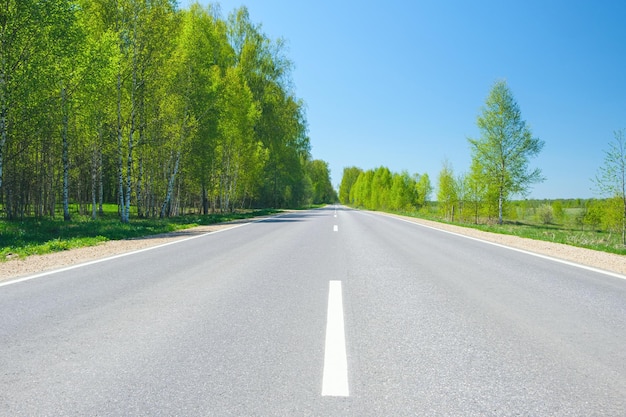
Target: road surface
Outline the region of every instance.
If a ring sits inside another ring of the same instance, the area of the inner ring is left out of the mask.
[[[0,416],[595,416],[626,416],[626,280],[371,213],[330,207],[285,215],[169,245],[0,287]]]

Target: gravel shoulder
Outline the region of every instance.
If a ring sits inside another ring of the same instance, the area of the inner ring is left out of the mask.
[[[409,217],[389,214],[389,216],[397,217],[412,222],[439,229],[519,249],[599,269],[619,274],[626,275],[626,258],[625,256],[582,248],[562,244],[536,240],[514,236],[487,232],[469,228]]]
[[[43,255],[33,255],[26,258],[10,260],[0,263],[0,282],[84,263],[150,247],[156,246],[191,237],[234,227],[252,221],[249,219],[197,227],[165,234],[156,235],[133,239],[108,241],[94,246],[85,247]]]
[[[23,259],[11,260],[0,263],[0,282],[66,267],[74,265],[163,244],[190,237],[235,227],[251,221],[248,219],[213,225],[202,226],[166,234],[158,235],[135,239],[105,242],[96,246],[86,247],[44,255],[35,255]],[[387,214],[391,216],[400,218],[404,220],[508,246],[616,273],[626,275],[626,257],[619,255],[602,252],[560,244],[492,233],[410,217]]]

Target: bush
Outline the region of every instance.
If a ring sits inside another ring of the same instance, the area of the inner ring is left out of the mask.
[[[547,204],[543,204],[538,208],[536,213],[538,220],[544,224],[548,224],[552,223],[554,219],[554,215],[552,206]]]

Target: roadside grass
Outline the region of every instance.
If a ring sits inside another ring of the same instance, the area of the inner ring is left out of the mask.
[[[603,231],[574,229],[563,225],[555,224],[550,224],[546,225],[521,222],[506,222],[502,225],[486,225],[460,224],[463,226],[470,227],[489,232],[512,235],[537,240],[558,243],[600,251],[622,255],[626,255],[626,248],[621,243],[621,235]]]
[[[476,224],[472,222],[448,221],[442,219],[437,215],[435,210],[431,209],[417,212],[394,212],[405,216],[425,219],[447,224],[476,229],[488,232],[515,236],[537,240],[558,243],[610,253],[626,255],[626,248],[621,242],[621,234],[587,228],[583,229],[575,224],[574,216],[578,214],[579,210],[572,210],[571,214],[558,223],[544,224],[535,220],[532,216],[525,216],[523,220],[509,221],[505,220],[503,225],[494,224],[487,222]]]
[[[208,225],[278,213],[278,210],[264,209],[221,214],[201,215],[187,215],[164,219],[141,219],[135,218],[125,224],[120,222],[115,212],[106,212],[101,218],[94,220],[87,216],[73,215],[73,219],[69,222],[62,221],[62,217],[57,219],[41,218],[37,219],[31,218],[18,221],[0,220],[0,262],[11,259],[62,251],[80,247],[93,246],[105,241],[129,239],[171,232],[201,225]]]

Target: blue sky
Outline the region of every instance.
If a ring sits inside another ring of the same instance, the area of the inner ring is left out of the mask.
[[[329,162],[333,184],[339,184],[344,166],[355,166],[368,169],[384,165],[394,171],[407,170],[411,173],[428,173],[434,186],[444,160],[448,160],[457,174],[468,171],[471,159],[468,137],[479,137],[476,119],[494,82],[505,78],[533,134],[545,142],[544,150],[530,165],[541,168],[547,180],[532,187],[529,197],[550,199],[600,197],[592,191],[592,182],[615,130],[626,129],[626,1],[616,1],[480,1],[418,1],[236,0],[219,2],[224,16],[242,5],[247,6],[252,21],[261,24],[264,34],[273,39],[281,37],[287,40],[289,56],[295,64],[293,73],[296,95],[306,102],[313,158]],[[181,8],[192,2],[181,0]]]

